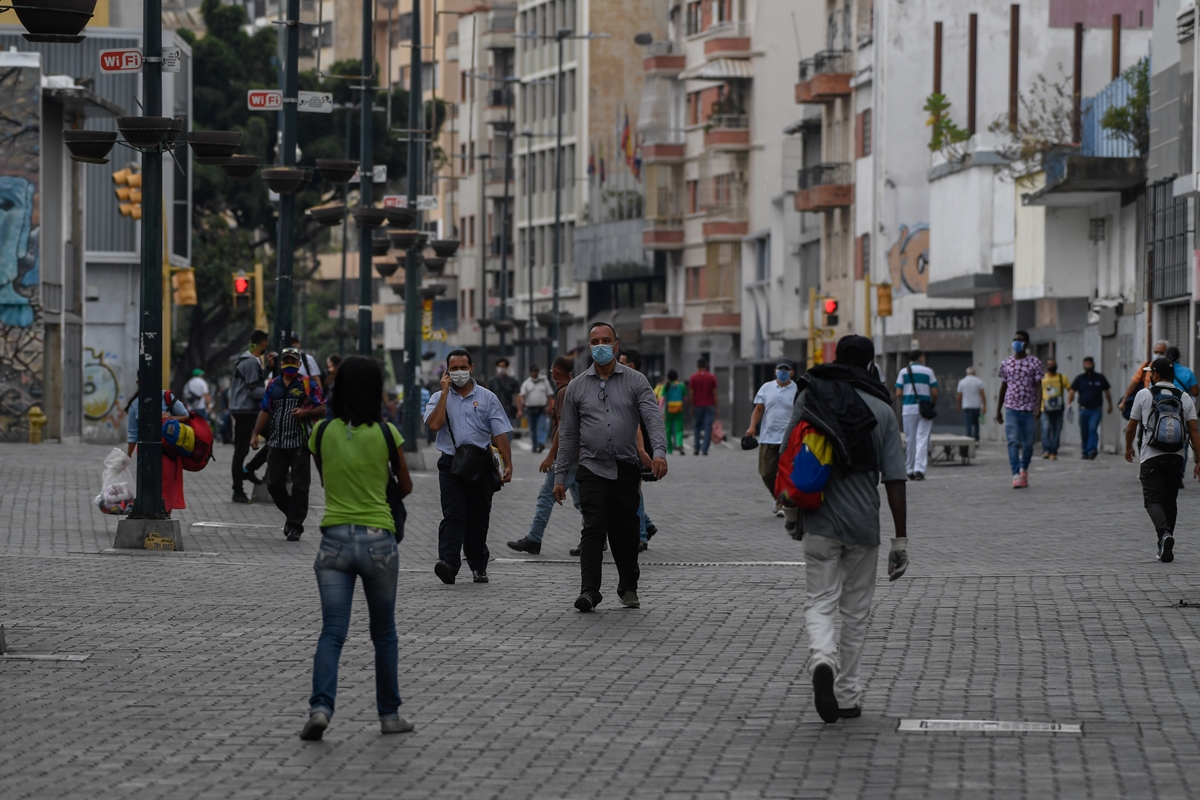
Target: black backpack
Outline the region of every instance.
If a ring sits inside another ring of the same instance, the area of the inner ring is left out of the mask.
[[[389,468],[386,489],[386,498],[392,514],[394,526],[394,536],[398,544],[403,540],[407,512],[403,500],[405,494],[399,484],[400,464],[400,457],[388,423],[384,421],[381,426],[381,431],[387,446],[389,458]],[[316,430],[314,460],[323,486],[323,463],[321,453],[321,443],[330,420],[326,419],[319,422]]]
[[[1146,436],[1145,445],[1170,454],[1183,450],[1186,445],[1187,438],[1182,399],[1182,393],[1178,389],[1161,386],[1154,386],[1149,388],[1152,395],[1151,407],[1144,425]]]

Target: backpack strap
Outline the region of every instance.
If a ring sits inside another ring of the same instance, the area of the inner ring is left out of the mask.
[[[398,479],[401,471],[398,450],[394,437],[392,435],[389,423],[385,421],[381,424],[381,431],[385,440],[387,445],[389,462],[392,474]]]
[[[318,423],[315,434],[314,461],[323,487],[323,466],[321,452],[321,447],[324,434],[330,420],[324,419]]]

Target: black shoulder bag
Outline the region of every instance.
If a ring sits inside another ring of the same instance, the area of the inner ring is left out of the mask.
[[[932,420],[938,415],[934,404],[931,400],[922,399],[917,390],[910,363],[907,368],[910,384],[913,390],[914,396],[918,398],[918,405],[919,415],[923,418]]]
[[[396,543],[403,541],[407,512],[403,500],[405,494],[398,480],[401,469],[399,452],[387,422],[383,422],[381,429],[388,450],[389,464],[389,471],[386,489],[386,496],[393,520]],[[323,486],[323,466],[321,454],[321,446],[324,433],[330,420],[322,420],[316,428],[314,460]]]
[[[445,424],[451,438],[454,451],[450,468],[450,473],[461,480],[469,482],[476,482],[496,469],[490,453],[487,449],[471,444],[458,445],[450,423],[450,413],[448,407],[446,411]]]

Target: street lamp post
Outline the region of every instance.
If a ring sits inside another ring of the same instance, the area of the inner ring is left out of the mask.
[[[513,176],[513,153],[515,138],[511,135],[513,98],[510,86],[514,79],[506,77],[502,84],[502,90],[505,94],[506,116],[505,120],[506,142],[504,189],[500,219],[501,276],[500,281],[500,320],[507,320],[508,280],[508,264],[507,255],[508,245],[510,186]],[[506,346],[506,330],[502,327],[499,334],[500,338],[499,350],[501,359],[507,357]]]
[[[420,413],[420,395],[416,388],[415,377],[419,362],[421,344],[419,322],[421,311],[419,293],[421,268],[418,249],[412,248],[407,251],[405,265],[405,346],[404,350],[405,370],[403,378],[404,394],[402,428],[405,449],[410,452],[417,451]],[[407,205],[418,214],[413,226],[419,231],[422,226],[422,217],[418,210],[418,201],[422,173],[424,130],[422,94],[422,45],[421,0],[414,0],[412,7],[412,41],[409,98],[407,167]]]
[[[338,337],[338,354],[344,356],[345,350],[346,326],[347,259],[347,253],[350,215],[347,201],[348,189],[347,185],[342,185],[342,191],[345,208],[343,212],[343,224],[341,248],[341,275],[339,285],[339,314]],[[351,145],[350,134],[353,104],[344,105],[346,112],[346,159],[351,160]],[[360,270],[362,265],[360,257]]]
[[[281,193],[279,203],[275,326],[273,341],[280,352],[288,344],[287,339],[292,334],[295,193]],[[294,167],[296,162],[298,93],[299,0],[287,0],[285,31],[281,151],[281,162],[283,167]]]
[[[362,40],[360,116],[361,129],[360,133],[359,206],[366,209],[373,204],[373,121],[374,95],[372,84],[374,69],[373,45],[374,28],[371,2],[365,0],[362,4]],[[373,290],[371,228],[364,226],[359,229],[359,269],[358,352],[363,355],[370,355],[372,351],[372,310]],[[416,7],[420,3],[414,3],[414,25],[418,20],[419,11]],[[412,161],[410,156],[410,182],[412,174]]]

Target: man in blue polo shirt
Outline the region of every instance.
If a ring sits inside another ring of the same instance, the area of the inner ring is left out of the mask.
[[[486,544],[493,494],[512,478],[512,460],[508,433],[513,430],[507,414],[496,394],[474,382],[472,357],[466,350],[458,349],[450,352],[447,359],[447,368],[441,379],[441,389],[431,396],[424,413],[424,421],[430,429],[437,432],[436,447],[442,454],[438,461],[443,519],[439,527],[439,558],[434,571],[444,584],[453,584],[464,554],[473,573],[474,583],[488,583],[487,566],[490,554]],[[498,478],[493,468],[482,469],[476,477],[469,479],[450,473],[454,455],[459,446],[473,445],[486,451],[494,443],[504,460],[504,474]]]
[[[1101,420],[1103,399],[1107,397],[1108,413],[1112,413],[1113,408],[1110,385],[1105,376],[1095,370],[1095,363],[1093,357],[1085,357],[1082,363],[1084,372],[1076,377],[1070,387],[1068,395],[1068,406],[1072,403],[1078,393],[1080,407],[1079,418],[1081,441],[1081,458],[1086,459],[1094,459],[1098,452],[1098,429]]]

